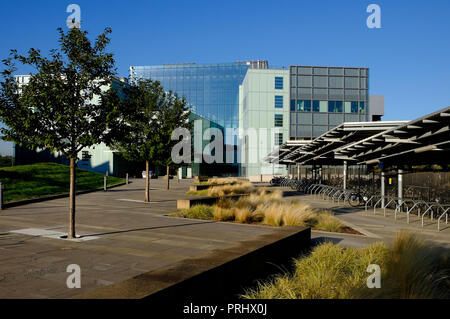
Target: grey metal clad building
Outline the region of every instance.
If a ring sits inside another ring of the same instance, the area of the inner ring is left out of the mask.
[[[368,91],[369,87],[368,79],[369,73],[368,68],[350,67],[329,67],[307,66],[290,66],[290,126],[289,131],[291,140],[302,139],[312,139],[319,136],[343,122],[360,122],[369,121]]]

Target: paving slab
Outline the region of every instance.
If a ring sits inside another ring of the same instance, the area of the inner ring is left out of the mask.
[[[347,204],[334,202],[315,195],[303,194],[293,191],[291,195],[284,200],[297,200],[319,209],[326,209],[332,211],[337,218],[349,226],[365,234],[365,238],[359,237],[354,235],[340,234],[332,234],[328,233],[322,234],[312,230],[312,238],[327,237],[334,238],[336,243],[343,245],[358,247],[378,241],[383,241],[389,244],[393,242],[399,232],[405,231],[420,235],[424,238],[437,244],[450,248],[450,224],[444,224],[439,232],[437,229],[437,220],[426,219],[425,227],[421,228],[421,219],[415,215],[411,215],[411,221],[408,225],[406,221],[406,213],[399,212],[396,220],[394,217],[394,211],[391,209],[387,209],[387,213],[385,218],[383,210],[378,209],[374,212],[372,207],[366,211],[363,207],[352,207]],[[280,190],[286,190],[288,189],[280,186]]]
[[[151,180],[151,203],[143,203],[144,191],[144,181],[136,178],[131,184],[118,187],[106,192],[96,192],[77,196],[76,210],[77,234],[85,238],[95,237],[88,241],[72,241],[45,237],[41,234],[67,233],[68,211],[69,199],[63,198],[15,207],[0,211],[0,298],[68,298],[129,279],[143,273],[168,267],[187,258],[204,256],[218,249],[230,248],[244,241],[255,240],[262,236],[277,233],[277,228],[262,226],[174,218],[163,216],[176,210],[176,199],[193,197],[186,194],[190,181],[171,181],[171,191],[165,190],[166,180]],[[78,264],[81,269],[81,289],[68,289],[65,281],[69,275],[66,271],[68,264]],[[35,229],[28,232],[23,229]]]

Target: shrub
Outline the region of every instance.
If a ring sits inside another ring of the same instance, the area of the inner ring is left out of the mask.
[[[264,282],[260,282],[254,289],[247,289],[242,297],[253,299],[307,299],[318,298],[322,299],[335,298],[450,298],[450,259],[449,249],[434,246],[412,234],[400,233],[391,249],[382,243],[377,243],[365,248],[346,248],[330,243],[325,243],[316,247],[308,256],[302,257],[294,261],[295,269],[293,273],[276,275]],[[366,285],[366,281],[369,275],[366,271],[369,264],[378,264],[381,269],[381,289],[369,289]]]
[[[213,217],[213,207],[206,205],[196,205],[188,209],[185,209],[172,215],[186,218],[199,219],[212,219]]]

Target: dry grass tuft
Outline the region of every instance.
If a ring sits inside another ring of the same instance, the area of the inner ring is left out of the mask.
[[[450,298],[450,254],[448,249],[434,246],[412,234],[400,233],[393,247],[389,249],[384,243],[377,243],[363,249],[345,248],[331,243],[327,243],[317,246],[309,255],[296,260],[294,273],[278,275],[264,282],[260,282],[256,288],[247,290],[242,297],[253,299],[299,299],[360,298]],[[381,289],[371,289],[367,288],[366,282],[369,275],[366,271],[369,264],[378,264],[381,269]]]
[[[249,182],[241,182],[243,183],[229,184],[231,185],[216,186],[210,187],[208,190],[208,196],[224,196],[229,195],[246,194],[250,193],[254,191],[256,187],[251,183]]]
[[[213,216],[213,207],[208,205],[196,205],[192,207],[191,208],[182,210],[178,212],[171,214],[168,215],[173,216],[188,218],[197,219],[211,219]]]

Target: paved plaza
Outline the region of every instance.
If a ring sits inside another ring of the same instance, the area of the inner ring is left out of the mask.
[[[216,250],[231,247],[247,240],[253,240],[277,231],[274,227],[174,218],[165,215],[176,210],[176,199],[191,198],[186,192],[191,181],[171,181],[171,191],[166,191],[164,180],[152,180],[151,203],[144,203],[144,181],[136,178],[131,184],[112,189],[106,192],[98,192],[77,196],[77,233],[81,238],[74,241],[59,239],[60,234],[66,232],[68,219],[68,198],[58,199],[11,208],[0,212],[0,298],[68,298],[119,282],[150,271],[163,268],[187,258],[203,256]],[[309,196],[294,194],[287,199],[301,200],[315,207],[333,209],[337,217],[366,235],[337,234],[318,231],[312,231],[313,244],[329,240],[345,246],[360,247],[382,240],[391,242],[397,231],[405,228],[422,233],[437,242],[449,244],[450,240],[450,227],[439,232],[429,225],[423,231],[415,221],[408,226],[404,220],[395,221],[392,216],[386,218],[379,212],[375,215],[371,212],[339,207],[334,203]],[[81,267],[82,285],[81,289],[68,289],[65,282],[70,274],[65,270],[69,264],[77,264]]]
[[[222,248],[275,231],[271,227],[225,223],[168,217],[163,215],[176,211],[176,198],[190,198],[185,194],[189,183],[173,181],[170,192],[164,189],[166,180],[152,181],[151,203],[143,203],[144,191],[144,181],[139,179],[128,185],[112,189],[107,192],[98,192],[77,196],[77,234],[83,237],[77,241],[57,239],[53,232],[66,232],[68,217],[68,198],[59,199],[16,207],[1,211],[0,216],[0,298],[65,298],[130,278],[139,274],[163,267],[189,257],[200,256],[218,248]],[[82,275],[82,289],[67,289],[66,280],[70,274],[65,271],[68,264],[79,264]]]

